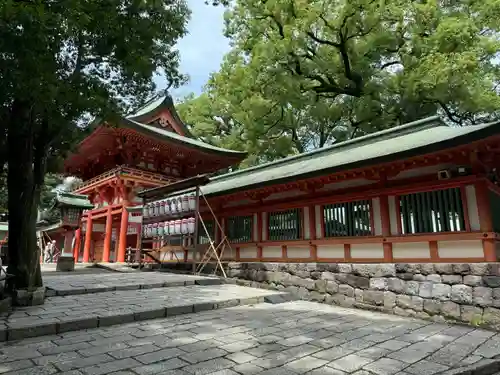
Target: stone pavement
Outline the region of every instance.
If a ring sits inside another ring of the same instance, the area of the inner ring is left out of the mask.
[[[482,361],[500,354],[500,334],[469,327],[452,326],[364,311],[347,309],[305,301],[296,301],[277,304],[264,303],[251,306],[241,306],[121,325],[41,337],[14,342],[0,343],[0,374],[7,375],[61,374],[68,375],[97,375],[102,374],[125,375],[198,375],[207,374],[218,375],[257,374],[264,375],[297,374],[320,375],[394,375],[429,375],[445,371],[458,365]]]
[[[0,341],[12,340],[90,328],[107,326],[129,322],[157,318],[220,308],[242,304],[263,302],[264,297],[283,294],[278,292],[226,284],[228,285],[193,285],[159,288],[154,285],[147,289],[139,289],[132,285],[135,290],[125,290],[111,291],[89,294],[79,294],[46,298],[44,305],[18,308],[13,312],[0,315]],[[196,282],[212,281],[207,279]]]
[[[220,279],[190,275],[151,272],[123,273],[103,271],[90,274],[77,274],[69,273],[53,275],[49,274],[43,276],[44,284],[48,289],[48,295],[68,295],[103,292],[117,290],[129,290],[145,288],[156,288],[170,286],[193,285],[195,281],[202,282],[206,280],[213,280],[213,283],[220,283]]]
[[[70,275],[81,274],[90,274],[101,273],[105,272],[110,273],[110,271],[108,270],[96,267],[94,264],[84,263],[75,263],[75,270]],[[41,271],[43,275],[59,275],[63,276],[68,274],[66,273],[62,273],[56,270],[58,264],[54,263],[41,263]]]

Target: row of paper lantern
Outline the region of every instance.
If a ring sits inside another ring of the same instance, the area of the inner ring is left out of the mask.
[[[173,214],[184,212],[194,211],[196,208],[196,199],[195,195],[191,194],[177,197],[174,197],[154,202],[144,205],[143,210],[143,216],[146,218],[164,215]]]
[[[195,230],[195,218],[191,216],[191,218],[175,220],[144,225],[143,228],[143,236],[146,238],[161,236],[175,235],[188,234],[194,234]]]

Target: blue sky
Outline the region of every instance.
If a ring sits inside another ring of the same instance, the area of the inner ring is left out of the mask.
[[[174,98],[179,99],[192,92],[197,94],[201,93],[203,85],[206,83],[211,73],[218,70],[223,58],[224,54],[229,51],[229,41],[223,35],[223,18],[224,8],[205,5],[204,0],[187,0],[192,12],[188,27],[188,34],[178,44],[178,48],[180,52],[181,60],[180,68],[182,73],[189,75],[190,81],[183,87],[170,91]],[[159,89],[165,88],[165,81],[160,78],[156,80]]]

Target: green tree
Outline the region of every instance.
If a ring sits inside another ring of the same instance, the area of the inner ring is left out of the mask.
[[[466,125],[497,118],[500,101],[498,90],[499,65],[497,57],[500,46],[498,37],[500,6],[495,0],[447,1],[428,1],[392,0],[383,2],[371,0],[313,0],[236,0],[226,14],[226,32],[233,46],[218,72],[213,75],[201,97],[188,99],[182,106],[188,122],[194,123],[194,134],[210,134],[213,139],[224,142],[226,135],[209,123],[220,123],[220,118],[231,119],[231,133],[244,135],[238,146],[250,152],[249,164],[260,161],[256,155],[266,155],[272,158],[330,144],[334,142],[439,113],[453,125]],[[207,116],[202,129],[192,120]]]
[[[0,214],[5,214],[7,211],[7,186],[6,175],[2,173],[0,173]]]
[[[154,73],[158,71],[165,75],[169,84],[176,86],[185,79],[178,71],[178,53],[173,47],[178,39],[185,34],[189,11],[184,0],[100,0],[37,1],[25,2],[6,0],[0,3],[0,77],[1,87],[0,132],[5,143],[0,146],[0,165],[8,164],[9,272],[14,275],[7,287],[10,291],[21,288],[34,288],[42,284],[36,253],[35,226],[38,206],[46,172],[56,170],[58,163],[83,132],[82,121],[95,116],[111,121],[114,114],[122,113],[151,94],[155,88],[152,79]]]

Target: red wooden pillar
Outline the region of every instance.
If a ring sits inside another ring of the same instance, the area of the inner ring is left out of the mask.
[[[81,228],[78,228],[75,232],[75,242],[74,244],[73,255],[76,263],[77,261],[78,263],[80,250],[81,238]]]
[[[103,254],[102,258],[102,262],[106,262],[105,263],[109,262],[111,248],[112,232],[112,210],[111,206],[108,206],[107,217],[106,216],[105,236]]]
[[[261,243],[263,239],[262,237],[263,229],[263,224],[262,217],[263,213],[258,211],[257,216],[257,244],[258,242],[257,249],[257,257],[259,261],[262,261],[263,255],[263,249]],[[267,226],[268,220],[268,216],[266,222]]]
[[[390,217],[388,195],[383,195],[379,197],[380,205],[381,224],[382,230],[382,236],[387,237],[391,236]],[[393,262],[393,254],[392,243],[383,241],[384,262]]]
[[[315,205],[311,205],[308,209],[309,231],[309,237],[311,241],[316,239],[316,210]],[[315,244],[311,244],[310,247],[310,257],[312,261],[317,261],[317,248]]]
[[[119,238],[119,245],[117,257],[117,263],[121,263],[125,262],[126,246],[127,240],[128,218],[128,212],[125,205],[123,205],[121,218]]]
[[[484,233],[489,232],[493,232],[493,226],[491,210],[491,206],[489,198],[489,190],[486,181],[482,180],[475,184],[476,192],[476,198],[480,224],[480,230]],[[497,262],[496,252],[496,248],[495,239],[488,238],[482,240],[483,246],[484,257],[487,262]]]
[[[87,263],[89,262],[90,252],[92,233],[92,217],[90,213],[89,213],[87,217],[87,221],[85,239],[83,257],[83,263]]]

